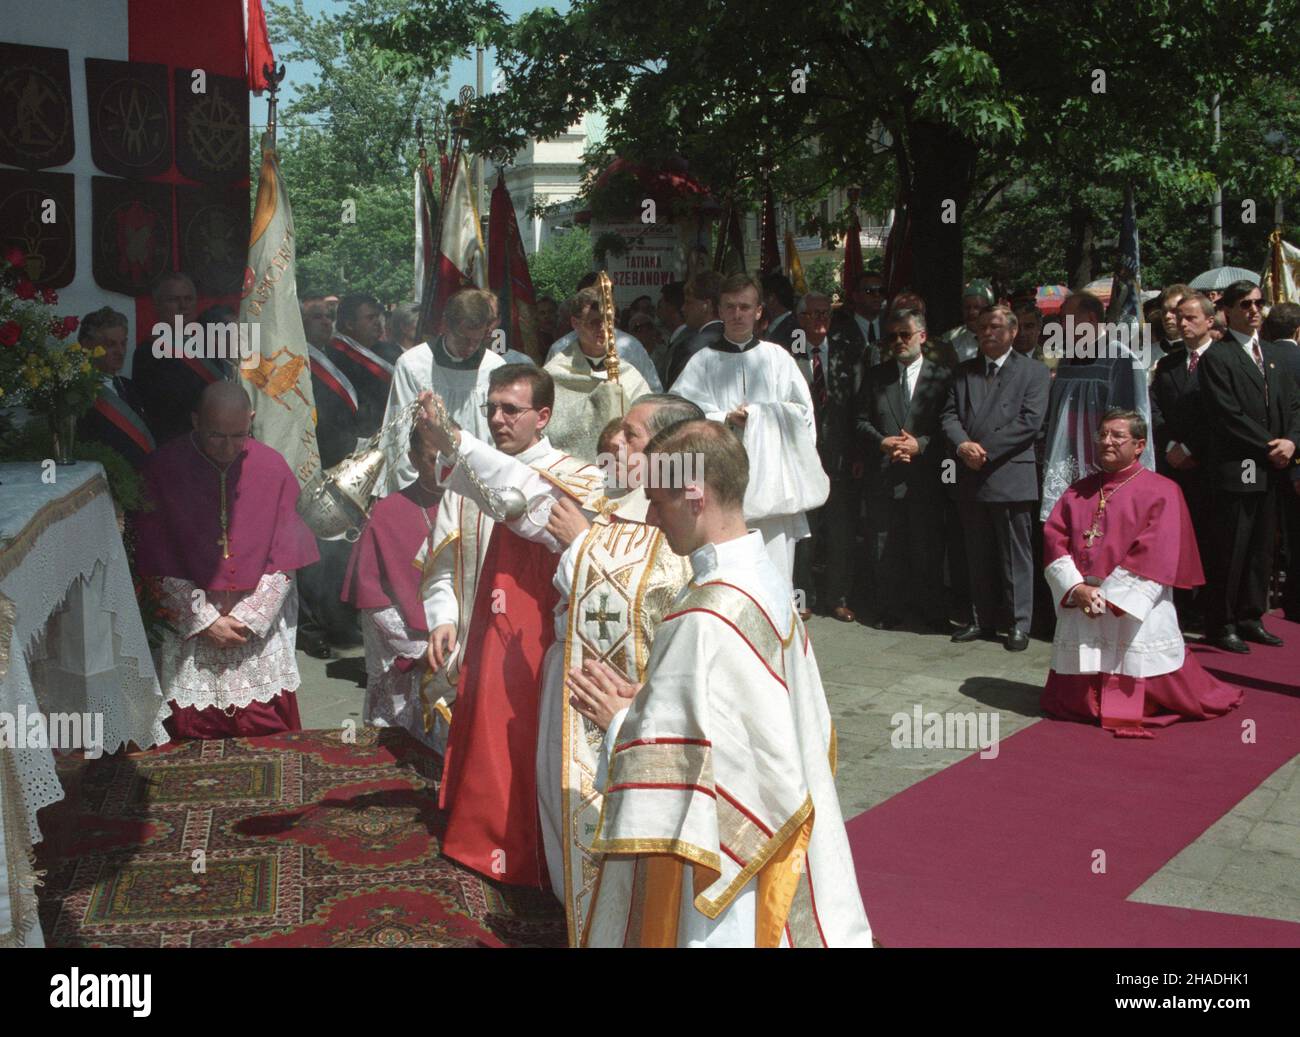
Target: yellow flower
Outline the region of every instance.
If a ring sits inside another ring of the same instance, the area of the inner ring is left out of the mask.
[[[106,350],[101,346],[95,346],[91,356],[98,358],[102,357],[106,354]]]
[[[80,366],[80,370],[82,374],[88,374],[91,370],[91,366],[89,362],[83,362]]]

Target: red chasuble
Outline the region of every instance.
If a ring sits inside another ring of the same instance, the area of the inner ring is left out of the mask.
[[[1044,527],[1044,565],[1070,554],[1081,576],[1103,580],[1118,567],[1164,586],[1191,588],[1205,583],[1193,527],[1181,490],[1173,481],[1143,468],[1112,473],[1100,472],[1077,481],[1060,497]],[[1181,666],[1172,672],[1143,678],[1107,673],[1064,674],[1051,670],[1039,704],[1048,716],[1097,723],[1119,737],[1150,738],[1147,727],[1163,727],[1182,719],[1208,719],[1223,715],[1242,702],[1243,692],[1212,677],[1188,651]],[[1104,518],[1097,522],[1105,534],[1091,544],[1085,535],[1097,514],[1103,488],[1109,497]]]
[[[478,586],[445,759],[439,806],[448,811],[442,849],[444,855],[495,880],[516,885],[549,888],[539,820],[535,771],[539,724],[541,671],[545,652],[554,640],[554,611],[559,595],[552,583],[559,556],[540,544],[529,542],[498,524],[493,530]]]

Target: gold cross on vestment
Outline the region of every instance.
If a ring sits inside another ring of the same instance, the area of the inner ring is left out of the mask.
[[[596,622],[600,624],[598,636],[602,640],[606,641],[610,640],[610,634],[608,629],[607,622],[620,620],[621,614],[608,612],[607,608],[609,597],[609,593],[602,593],[599,612],[588,610],[585,617],[587,622]]]
[[[1103,533],[1094,525],[1084,532],[1083,536],[1087,543],[1087,547],[1090,548],[1094,545],[1094,540],[1102,538]]]

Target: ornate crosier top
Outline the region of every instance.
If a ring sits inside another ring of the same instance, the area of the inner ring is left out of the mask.
[[[1091,548],[1096,540],[1101,539],[1104,535],[1100,527],[1108,501],[1113,497],[1116,492],[1139,474],[1143,469],[1139,462],[1134,462],[1135,471],[1121,482],[1110,488],[1108,493],[1106,488],[1102,488],[1099,492],[1099,504],[1091,525],[1083,534],[1087,547]]]

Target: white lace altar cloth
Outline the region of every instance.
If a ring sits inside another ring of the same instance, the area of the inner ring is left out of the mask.
[[[28,718],[39,711],[102,714],[103,753],[112,753],[131,740],[143,749],[169,740],[161,721],[170,714],[157,680],[113,506],[101,465],[84,462],[54,469],[54,483],[44,482],[42,464],[0,464],[0,712],[11,716],[10,733],[22,709]],[[41,840],[36,812],[64,797],[51,749],[44,747],[0,747],[0,944],[40,945],[30,864],[31,845]]]

